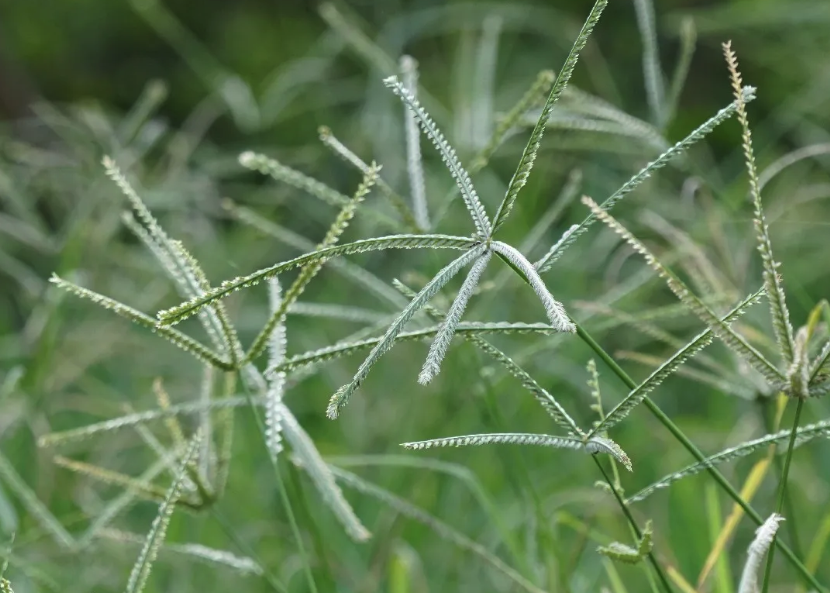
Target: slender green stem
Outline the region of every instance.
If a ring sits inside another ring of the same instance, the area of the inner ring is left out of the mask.
[[[648,396],[643,402],[649,410],[682,445],[701,463],[706,463],[706,458],[703,454],[673,422]],[[593,338],[580,324],[575,324],[579,336],[603,361],[624,384],[631,389],[636,388],[636,383]],[[719,470],[711,465],[707,465],[707,471],[718,484],[743,510],[759,527],[764,520],[742,497],[726,479]],[[786,544],[776,538],[775,545],[788,559],[792,565],[809,584],[820,592],[827,593],[827,589],[822,585],[816,579]]]
[[[798,426],[805,398],[798,398],[794,419],[781,477],[779,482],[777,499],[776,512],[781,514],[786,496],[786,488],[792,455],[796,439]],[[763,593],[767,593],[769,586],[772,567],[774,560],[775,547],[771,547],[768,553],[762,589]],[[777,536],[773,536],[773,542],[778,542]]]
[[[794,552],[799,558],[804,557],[803,551],[800,545],[801,538],[799,536],[796,523],[795,512],[791,497],[787,496],[784,500],[784,504],[785,516],[787,519],[785,526],[790,535],[790,543]],[[772,414],[766,413],[762,413],[768,434],[779,431],[779,425],[773,425],[774,419],[774,409]],[[782,477],[784,475],[783,464],[780,455],[774,455],[774,462],[777,480],[781,483]],[[766,398],[761,400],[765,408],[774,407],[775,398]]]
[[[312,593],[319,593],[311,571],[309,559],[304,546],[301,533],[292,508],[284,483],[277,459],[269,452],[268,456],[277,479],[278,488],[281,500],[286,512],[292,532],[293,536],[296,541],[298,550],[300,555],[303,560],[303,569],[309,588]],[[254,401],[250,390],[243,380],[243,388],[251,410],[253,414],[260,433],[263,437],[263,443],[265,440],[266,428],[258,408]]]
[[[263,576],[272,588],[279,593],[288,593],[287,587],[270,571],[265,563],[259,558],[255,552],[235,531],[231,522],[214,506],[209,509],[214,517],[220,525],[223,530],[234,543],[241,552],[256,562],[263,569]]]
[[[611,479],[603,467],[596,455],[591,455],[610,488],[614,496],[632,528],[637,539],[642,538],[642,533],[628,507],[625,503]],[[652,551],[648,551],[648,558],[654,569],[666,593],[672,593],[672,589],[665,575],[655,557]]]

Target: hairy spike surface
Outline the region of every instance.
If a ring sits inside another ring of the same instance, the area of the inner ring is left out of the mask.
[[[419,384],[426,385],[440,372],[441,364],[446,355],[455,332],[468,303],[492,255],[491,250],[486,250],[474,263],[471,268],[444,320],[439,331],[431,345],[424,364],[418,378]]]
[[[749,179],[750,191],[754,208],[754,224],[758,249],[763,263],[763,276],[767,291],[772,319],[777,343],[786,365],[793,364],[795,349],[793,332],[781,278],[777,270],[780,264],[774,260],[768,226],[763,210],[757,171],[749,124],[742,92],[742,78],[738,68],[737,58],[729,41],[723,44],[724,53],[729,69],[737,107],[738,119],[743,130],[742,145]]]
[[[368,374],[371,368],[383,354],[393,346],[396,336],[400,333],[407,322],[454,276],[464,267],[479,257],[486,249],[486,245],[479,244],[466,252],[461,256],[446,266],[436,274],[401,313],[391,325],[383,337],[360,366],[352,381],[342,387],[332,396],[327,409],[327,416],[331,419],[337,418],[341,409]]]
[[[602,209],[608,211],[619,201],[649,178],[653,172],[667,165],[672,159],[709,134],[713,129],[736,113],[737,109],[737,102],[733,102],[704,123],[687,136],[644,167],[601,204]],[[541,274],[545,272],[559,259],[566,249],[596,221],[596,216],[592,213],[587,216],[568,237],[566,241],[561,241],[548,251],[546,255],[534,264]],[[745,103],[755,98],[753,87],[744,87],[741,94]]]
[[[404,448],[414,450],[449,447],[477,446],[491,444],[506,444],[533,445],[580,450],[593,454],[601,452],[611,454],[630,471],[631,463],[628,457],[618,445],[609,439],[601,437],[590,438],[586,441],[579,438],[553,435],[520,433],[492,433],[490,434],[477,434],[433,439],[422,441],[403,443]]]
[[[519,193],[526,183],[534,164],[544,133],[549,118],[554,106],[567,86],[575,68],[580,54],[607,4],[609,0],[597,0],[583,26],[566,60],[564,65],[552,87],[541,114],[534,128],[501,204],[498,209],[494,219],[491,235],[497,231],[509,216],[511,212]]]
[[[714,336],[711,329],[706,329],[679,350],[626,396],[591,432],[591,436],[609,430],[620,422],[658,386],[669,376],[675,372],[687,361],[712,342]],[[720,321],[725,324],[730,324],[746,312],[749,307],[757,303],[765,293],[766,289],[762,288],[747,297],[725,316]]]
[[[534,267],[518,250],[500,241],[493,241],[492,249],[503,256],[518,269],[522,272],[544,306],[546,313],[553,327],[562,332],[576,332],[576,327],[568,316],[562,304],[555,300],[547,288]]]
[[[748,555],[739,584],[738,593],[759,593],[759,575],[763,560],[774,540],[780,524],[785,519],[780,515],[774,512],[756,531],[755,537],[748,549]]]
[[[492,226],[474,188],[468,173],[461,164],[454,150],[430,116],[426,113],[417,100],[403,84],[394,76],[384,79],[384,84],[400,97],[420,124],[424,132],[428,136],[440,153],[444,162],[457,184],[463,199],[472,218],[478,234],[481,239],[489,237],[492,231]]]
[[[635,251],[643,256],[648,264],[665,280],[668,286],[677,297],[682,302],[705,323],[712,329],[713,333],[728,346],[737,352],[771,384],[776,385],[785,379],[784,375],[767,359],[714,313],[708,306],[690,291],[681,280],[659,262],[646,246],[607,212],[586,196],[582,200],[599,219],[623,238]]]
[[[190,317],[206,306],[240,289],[253,286],[266,279],[291,269],[305,265],[316,260],[327,261],[334,257],[387,249],[442,248],[466,250],[478,244],[476,240],[468,237],[434,235],[397,235],[361,240],[314,251],[260,270],[248,275],[225,281],[217,287],[210,290],[200,297],[192,299],[169,309],[157,313],[158,325],[163,326],[174,325]]]

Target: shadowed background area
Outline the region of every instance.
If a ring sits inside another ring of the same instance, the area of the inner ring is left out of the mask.
[[[105,154],[116,160],[165,229],[200,261],[212,285],[315,249],[338,210],[291,186],[241,168],[238,154],[259,151],[350,196],[361,176],[319,141],[323,125],[366,162],[377,161],[389,186],[408,197],[403,105],[382,83],[406,53],[420,64],[420,99],[466,164],[483,149],[500,121],[544,69],[559,70],[592,4],[584,0],[493,2],[351,0],[347,2],[140,0],[5,0],[0,9],[0,533],[14,537],[7,574],[17,591],[121,591],[158,507],[157,501],[133,500],[83,549],[68,548],[50,523],[52,515],[75,538],[136,484],[101,477],[100,470],[72,471],[56,454],[138,479],[165,449],[172,446],[164,422],[149,423],[150,437],[130,427],[53,448],[37,447],[42,436],[160,406],[152,385],[160,377],[174,405],[196,401],[206,378],[200,364],[159,337],[48,284],[53,272],[150,314],[182,300],[122,218],[128,204],[100,165]],[[626,524],[590,459],[569,451],[504,446],[411,452],[398,443],[461,434],[500,432],[557,433],[531,396],[480,350],[456,338],[438,379],[425,388],[415,382],[427,348],[420,342],[400,344],[382,359],[336,423],[324,418],[326,401],[357,370],[362,355],[340,358],[290,378],[285,401],[326,459],[391,491],[478,543],[482,549],[408,517],[401,507],[345,487],[345,495],[374,537],[363,545],[350,541],[305,473],[281,456],[282,494],[250,409],[237,408],[227,491],[210,509],[175,514],[146,591],[309,590],[309,571],[320,591],[519,591],[492,560],[505,562],[546,591],[642,591],[650,586],[641,566],[616,565],[594,551],[613,540],[633,544]],[[796,328],[830,292],[827,256],[830,239],[830,4],[818,0],[656,1],[652,38],[646,1],[612,0],[575,67],[573,90],[556,108],[530,179],[500,237],[536,260],[586,213],[581,194],[602,201],[646,164],[733,100],[721,44],[731,38],[746,84],[759,88],[748,108],[770,230]],[[613,213],[722,313],[762,283],[738,124],[731,119],[628,196]],[[702,328],[629,247],[597,224],[543,278],[553,293],[638,382]],[[703,477],[693,477],[632,506],[639,523],[654,521],[656,556],[673,571],[673,585],[733,592],[755,526],[744,518],[712,555],[733,503]],[[774,406],[754,374],[717,342],[653,393],[654,398],[707,454],[770,432]],[[355,334],[379,335],[398,310],[341,269],[327,264],[287,319],[289,356],[320,348]],[[796,450],[785,525],[788,539],[824,583],[828,582],[830,446],[822,439]],[[586,366],[593,353],[576,339],[517,334],[495,340],[586,426],[596,419]],[[632,459],[635,472],[621,477],[627,495],[692,461],[653,418],[639,408],[612,435]],[[494,260],[464,320],[543,322],[545,314],[529,288]],[[387,284],[396,278],[417,289],[451,259],[443,250],[396,250],[349,258]],[[436,232],[468,236],[474,229],[460,200],[445,200],[453,182],[435,149],[422,137],[427,196]],[[539,111],[539,105],[522,119],[473,181],[490,215],[501,201]],[[244,346],[250,344],[269,315],[266,288],[258,285],[225,300]],[[722,470],[767,515],[775,501],[775,472],[754,484],[765,449]],[[341,242],[391,233],[383,222],[397,215],[375,192],[361,208]],[[768,307],[753,307],[739,328],[761,351],[774,352]],[[628,392],[598,360],[603,401],[607,410]],[[810,399],[801,424],[827,418],[827,402]],[[778,557],[775,582],[788,592],[797,575]],[[185,542],[234,553],[235,560],[199,557]],[[459,277],[435,301],[446,310],[462,281]],[[189,435],[200,420],[192,415],[182,419]],[[180,327],[203,340],[195,322]],[[163,492],[171,480],[163,474],[155,483]],[[659,88],[647,74],[657,65]]]

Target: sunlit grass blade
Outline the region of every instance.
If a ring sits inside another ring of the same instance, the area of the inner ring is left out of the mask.
[[[41,447],[52,447],[73,441],[87,439],[97,434],[131,427],[136,425],[166,418],[172,415],[198,415],[206,409],[217,410],[248,405],[248,398],[241,396],[234,396],[214,399],[209,402],[196,402],[173,405],[166,409],[157,409],[134,413],[69,430],[49,433],[40,437],[37,444]],[[262,398],[255,398],[256,403],[262,403]]]
[[[474,262],[469,272],[443,322],[439,331],[430,347],[424,364],[418,378],[418,382],[423,385],[427,385],[440,372],[441,364],[446,355],[456,329],[467,306],[492,255],[491,251],[487,250]]]
[[[445,138],[432,119],[424,110],[418,101],[396,77],[392,76],[384,80],[384,84],[397,94],[416,118],[424,132],[428,136],[440,153],[444,162],[457,184],[463,199],[472,218],[478,235],[482,239],[491,236],[492,227],[484,208],[474,188],[468,173],[461,164],[455,151]]]
[[[431,227],[425,186],[422,157],[420,145],[420,131],[416,117],[413,111],[406,107],[404,116],[405,121],[407,171],[409,181],[410,193],[416,221],[421,228],[428,229]],[[410,56],[403,56],[400,60],[400,69],[404,87],[409,91],[413,98],[417,99],[418,93],[418,76],[417,61]]]
[[[269,319],[254,340],[250,349],[245,357],[245,364],[254,360],[266,349],[271,335],[277,325],[283,323],[289,307],[300,297],[307,285],[317,274],[325,262],[317,259],[303,266],[298,276],[280,300],[276,309],[270,312]],[[345,231],[360,205],[371,190],[377,179],[380,167],[373,162],[354,194],[340,211],[327,232],[323,240],[317,248],[318,251],[336,245],[341,235]]]
[[[575,327],[562,305],[552,296],[532,264],[515,248],[500,241],[495,241],[491,243],[492,250],[503,256],[506,261],[519,271],[537,294],[553,327],[562,332],[575,332]]]
[[[709,326],[713,333],[751,365],[772,385],[778,385],[786,378],[776,367],[717,315],[707,305],[691,292],[679,278],[659,262],[646,246],[602,208],[586,196],[583,201],[599,219],[617,233],[637,252],[643,256],[650,267],[656,271],[658,275],[664,279],[671,290],[687,307]]]
[[[768,227],[763,210],[751,134],[742,91],[742,78],[738,68],[737,59],[730,42],[723,44],[724,53],[730,72],[733,90],[737,105],[737,115],[743,131],[742,144],[749,180],[750,191],[754,208],[754,225],[758,250],[761,255],[764,281],[766,286],[776,340],[786,365],[794,362],[794,338],[781,277],[777,269],[780,264],[774,260]]]
[[[714,338],[714,333],[710,328],[702,332],[674,354],[634,389],[591,431],[590,436],[609,430],[618,424],[658,386],[682,365],[711,343]],[[730,324],[746,312],[749,307],[757,303],[765,293],[766,289],[762,288],[747,297],[719,321],[724,324]]]
[[[501,573],[509,578],[530,593],[543,593],[545,592],[481,545],[427,512],[387,490],[367,481],[352,473],[337,467],[331,466],[331,470],[339,481],[345,485],[378,500],[404,516],[424,524],[440,537],[464,550],[471,552]]]
[[[159,549],[165,539],[166,533],[171,517],[181,493],[181,489],[190,463],[195,456],[199,446],[200,436],[198,432],[192,439],[188,449],[182,457],[178,473],[168,489],[164,499],[159,507],[158,513],[152,524],[142,548],[130,574],[125,591],[125,593],[141,593],[145,586]]]
[[[454,276],[464,267],[468,265],[480,256],[486,249],[486,245],[480,244],[466,252],[461,256],[446,266],[436,274],[392,323],[383,337],[373,349],[361,365],[351,381],[339,389],[331,398],[327,410],[327,416],[332,419],[337,418],[341,409],[346,403],[368,374],[371,368],[383,354],[393,346],[395,338],[402,330],[408,321]]]
[[[627,499],[627,503],[642,501],[656,491],[667,487],[679,480],[706,470],[710,467],[749,455],[770,445],[783,443],[790,438],[791,430],[787,429],[752,440],[726,449],[716,454],[706,457],[705,461],[692,464],[663,478],[641,490]],[[813,424],[799,427],[796,432],[796,445],[800,446],[818,438],[830,438],[830,419]]]
[[[194,315],[202,308],[240,289],[253,286],[266,279],[286,271],[318,260],[325,261],[335,257],[380,250],[424,248],[437,249],[441,248],[467,250],[478,244],[474,238],[432,234],[430,235],[395,235],[361,240],[315,251],[262,269],[248,275],[225,281],[217,287],[207,291],[204,295],[158,313],[158,323],[161,327],[178,323]]]
[[[659,57],[654,5],[651,0],[635,0],[634,4],[642,47],[642,63],[647,99],[654,123],[661,128],[665,125],[665,83]]]
[[[297,421],[291,412],[282,405],[281,416],[285,438],[291,445],[293,454],[301,467],[307,472],[325,503],[329,507],[346,530],[350,537],[357,541],[366,541],[371,535],[354,513],[335,480],[332,471],[322,458],[313,442]]]
[[[224,370],[231,370],[233,365],[205,346],[194,339],[173,328],[167,327],[158,327],[155,319],[141,312],[115,300],[67,281],[53,274],[50,281],[60,288],[82,298],[86,299],[127,319],[137,324],[150,329],[176,346],[193,355],[202,361]]]
[[[541,114],[534,128],[501,204],[494,218],[492,229],[490,236],[496,232],[508,218],[517,198],[519,193],[526,183],[531,171],[543,137],[546,125],[554,106],[567,86],[575,68],[580,54],[609,1],[607,0],[597,0],[583,26],[567,58],[552,87]]]
[[[375,172],[377,187],[390,204],[398,213],[405,226],[412,232],[424,232],[428,227],[418,222],[415,215],[406,202],[378,173],[380,166]],[[320,126],[317,131],[321,141],[337,155],[346,162],[350,164],[362,173],[364,178],[370,175],[372,168],[337,138],[333,134],[330,128],[326,126]]]
[[[585,440],[573,437],[539,434],[515,433],[492,433],[490,434],[476,434],[433,439],[404,443],[400,445],[407,449],[414,450],[449,447],[477,446],[491,444],[509,444],[541,446],[566,449],[581,450],[591,454],[601,452],[608,453],[624,465],[627,469],[631,470],[631,463],[628,457],[616,443],[604,437],[596,437]]]
[[[6,456],[0,453],[0,478],[6,484],[19,500],[22,506],[31,516],[57,543],[65,548],[72,549],[75,545],[75,538],[69,533],[44,504],[40,501],[35,493],[25,482],[15,469],[13,465]]]
[[[266,372],[279,371],[289,372],[308,366],[354,354],[376,346],[383,340],[383,336],[356,341],[348,341],[294,355],[286,359],[284,363],[276,367],[269,367]],[[556,329],[547,324],[535,324],[504,322],[460,322],[456,328],[455,333],[462,336],[483,334],[519,334],[536,333],[546,335],[554,333]],[[395,342],[414,341],[424,340],[435,337],[442,327],[438,325],[407,332],[401,332],[396,335]]]
[[[737,102],[733,102],[693,131],[685,138],[674,145],[644,167],[610,196],[601,204],[602,210],[609,210],[619,201],[649,178],[653,172],[667,165],[672,159],[709,134],[713,129],[736,113],[737,109]],[[596,221],[596,215],[590,214],[577,227],[565,241],[559,243],[549,250],[547,254],[533,265],[542,273],[546,272],[559,259],[566,249]],[[754,89],[750,87],[744,87],[742,95],[745,103],[755,98]]]
[[[749,547],[747,559],[743,570],[738,589],[738,593],[759,593],[759,574],[764,558],[772,544],[780,523],[785,518],[774,512],[756,531],[755,537]]]

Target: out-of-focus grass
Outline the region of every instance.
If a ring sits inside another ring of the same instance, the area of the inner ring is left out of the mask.
[[[199,370],[190,359],[119,319],[53,292],[45,281],[51,272],[82,274],[84,284],[150,312],[178,301],[119,221],[123,203],[97,166],[102,153],[114,154],[143,185],[142,196],[203,263],[214,282],[300,253],[227,217],[220,199],[232,198],[317,243],[334,211],[309,198],[246,174],[235,163],[240,149],[259,148],[349,194],[359,178],[317,142],[317,124],[326,124],[364,158],[384,164],[384,177],[398,188],[406,187],[401,107],[380,83],[385,59],[356,51],[310,7],[252,3],[236,8],[171,2],[169,8],[210,52],[211,60],[250,85],[261,117],[246,128],[193,64],[165,44],[128,4],[91,2],[66,14],[10,2],[0,8],[8,53],[18,57],[48,99],[95,99],[99,105],[44,107],[3,133],[0,159],[0,379],[19,376],[3,394],[0,447],[22,478],[70,532],[77,533],[117,492],[59,469],[33,442],[41,434],[119,415],[126,403],[136,409],[154,408],[151,381],[160,375],[175,401],[191,400],[198,390]],[[468,449],[403,455],[397,443],[440,435],[516,430],[550,431],[532,399],[468,345],[455,345],[438,380],[428,390],[415,385],[424,345],[407,343],[388,354],[338,423],[322,415],[327,397],[348,378],[359,360],[338,361],[292,388],[287,401],[324,454],[438,516],[554,591],[596,591],[611,582],[595,547],[612,539],[628,542],[628,532],[611,498],[593,486],[596,475],[581,458],[525,449]],[[699,42],[676,116],[663,135],[673,142],[731,99],[719,43],[730,37],[741,54],[745,81],[759,87],[759,99],[750,106],[761,170],[798,147],[828,144],[827,8],[821,3],[776,1],[711,4],[690,10],[678,2],[657,5],[657,20],[663,68],[672,72],[683,16],[693,16]],[[363,3],[352,8],[392,63],[403,50],[417,57],[430,109],[466,158],[475,152],[481,105],[476,55],[485,19],[499,19],[501,34],[493,79],[493,110],[509,109],[542,68],[559,68],[587,7],[575,0],[560,5]],[[731,122],[682,162],[640,188],[620,214],[641,236],[707,279],[706,256],[721,287],[743,294],[755,289],[759,278],[736,123]],[[511,590],[475,558],[368,498],[346,491],[357,513],[377,536],[366,545],[351,544],[302,475],[285,464],[288,488],[320,591]],[[215,514],[175,516],[168,534],[171,542],[197,542],[255,557],[293,590],[303,590],[299,559],[253,419],[241,411],[228,490]],[[830,160],[817,148],[817,156],[798,162],[770,180],[763,195],[797,326],[830,290],[825,260],[830,230],[826,176]],[[103,541],[90,550],[70,553],[52,544],[7,483],[0,479],[0,529],[16,534],[9,571],[16,590],[117,590],[123,586],[139,546]],[[580,191],[601,200],[657,152],[640,140],[552,129],[520,205],[504,232],[517,244],[549,206],[573,170],[581,171]],[[608,306],[633,315],[675,302],[644,271],[610,234],[594,229],[545,280],[565,303],[601,302],[636,285]],[[661,558],[694,584],[712,545],[711,524],[731,510],[727,499],[704,491],[704,478],[692,478],[634,508],[637,519],[653,519]],[[636,117],[649,120],[633,4],[613,2],[577,69],[573,83]],[[704,451],[716,451],[764,430],[761,406],[689,377],[677,376],[658,389],[654,397]],[[545,387],[570,405],[583,425],[591,419],[584,346],[517,338],[505,344]],[[826,520],[828,444],[819,442],[796,451],[790,491],[800,545],[805,554]],[[628,493],[691,461],[652,420],[639,410],[614,434],[635,462],[635,473],[623,482]],[[269,590],[266,580],[163,551],[147,590]],[[138,476],[152,460],[136,434],[127,431],[71,447],[72,456]],[[663,358],[670,350],[642,331],[576,308],[581,321],[602,338],[604,347]],[[497,206],[528,132],[507,141],[475,182],[489,210]],[[323,346],[359,328],[352,323],[291,316],[287,327],[297,351]],[[357,258],[383,278],[422,282],[415,272],[442,264],[431,254],[392,254]],[[487,307],[487,318],[535,320],[536,305],[518,281],[510,280]],[[364,292],[325,268],[303,300],[368,306]],[[228,301],[247,343],[266,317],[264,291],[250,291]],[[436,204],[452,184],[437,156],[425,147],[428,195]],[[155,507],[141,502],[116,521],[120,529],[146,534]],[[740,365],[717,343],[707,352],[724,365],[723,382],[747,386]],[[584,212],[576,200],[537,245],[539,254]],[[729,548],[735,575],[753,528],[742,522]],[[438,229],[463,235],[470,230],[459,202]],[[685,337],[699,327],[687,315],[654,322]],[[619,567],[619,577],[633,592],[646,586],[639,568]],[[754,497],[757,508],[772,509],[775,480],[768,480]],[[129,112],[150,78],[165,78],[170,97],[164,103],[157,85]],[[756,459],[727,466],[726,475],[740,485]],[[616,402],[624,392],[600,370],[604,399]],[[369,236],[372,222],[358,217],[349,238]],[[710,578],[716,591],[731,591],[720,566]],[[811,401],[809,422],[826,416],[827,404]],[[686,248],[669,223],[693,239],[701,253]],[[649,371],[634,360],[624,363],[636,380]],[[795,582],[795,575],[780,561],[778,582]],[[745,323],[766,323],[760,306]],[[94,15],[95,36],[79,15]],[[818,563],[819,579],[830,580],[826,565]],[[64,56],[67,67],[53,67],[55,55]]]

